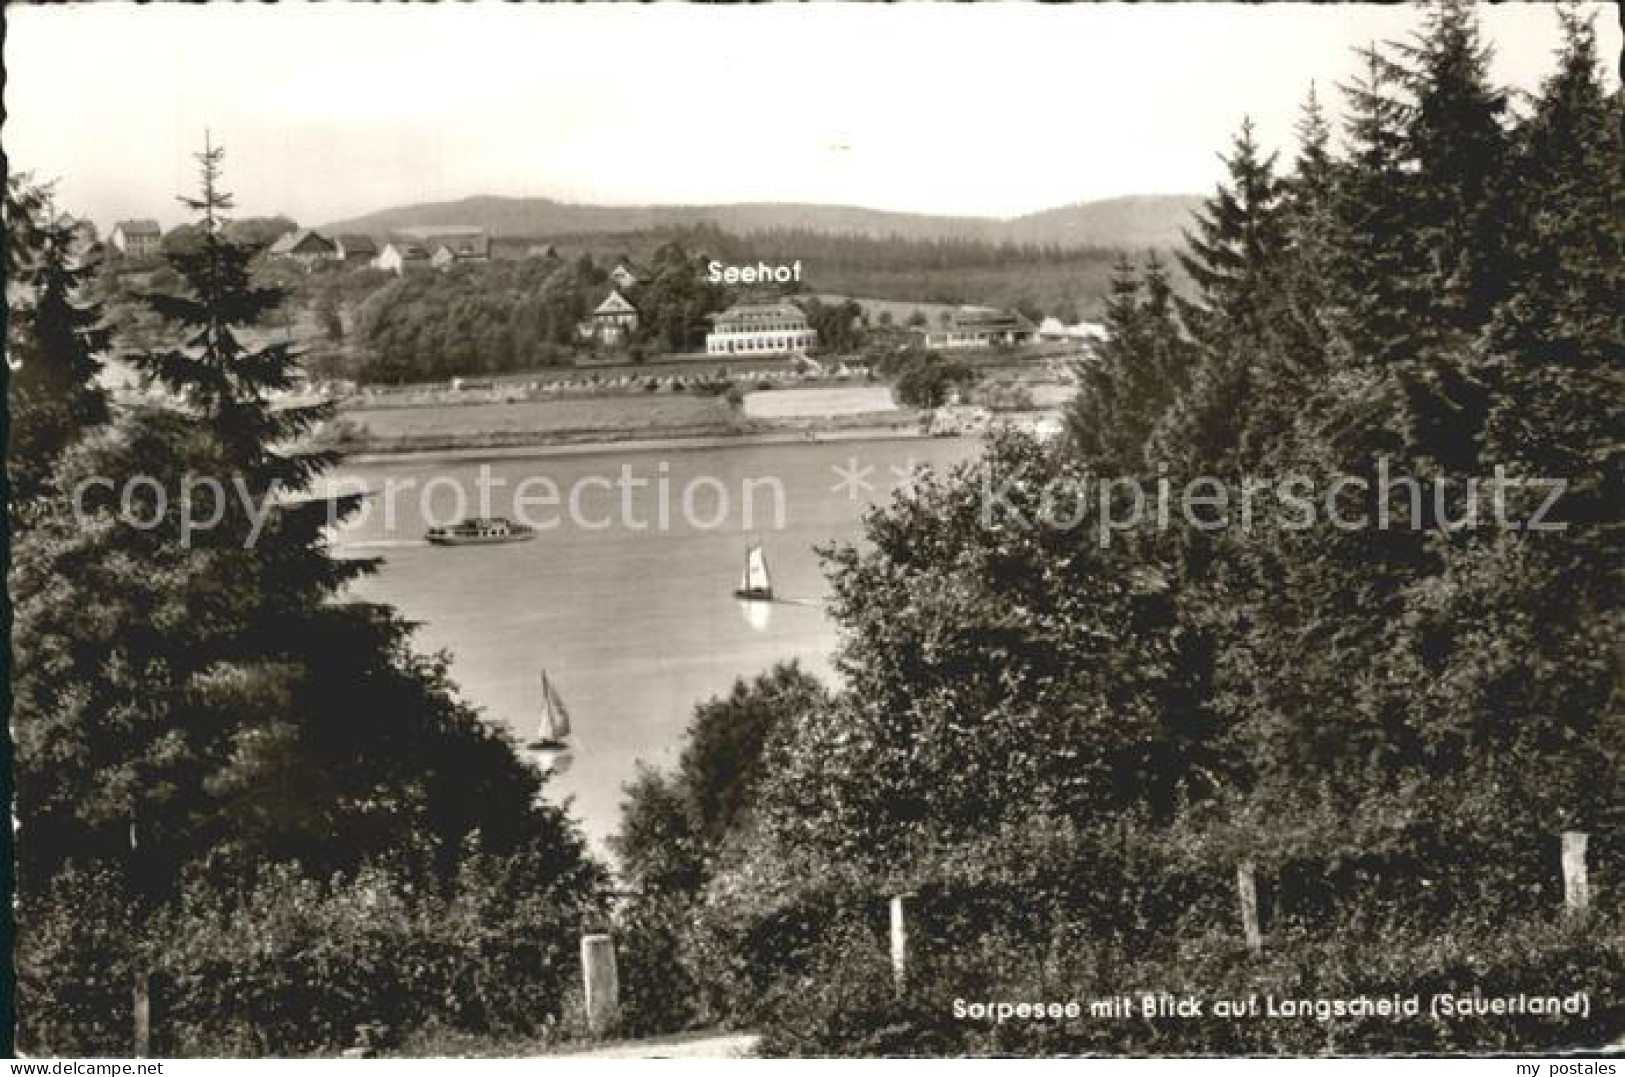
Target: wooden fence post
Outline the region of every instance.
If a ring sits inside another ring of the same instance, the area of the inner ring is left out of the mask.
[[[906,905],[909,895],[895,895],[890,900],[890,952],[895,990],[898,995],[902,995],[906,989],[907,979],[908,943],[906,916]]]
[[[1563,831],[1562,836],[1562,866],[1564,885],[1565,914],[1573,916],[1583,914],[1589,904],[1589,886],[1587,868],[1587,856],[1588,834],[1580,831]]]
[[[137,1058],[151,1058],[151,1028],[150,983],[148,974],[144,969],[136,972],[133,981],[133,1056]]]
[[[584,1001],[589,1030],[595,1035],[603,1033],[614,1023],[618,1008],[618,979],[613,939],[607,934],[591,934],[582,936],[581,951],[584,980]]]
[[[1261,952],[1263,943],[1259,915],[1254,863],[1250,859],[1241,861],[1237,869],[1237,884],[1243,930],[1247,947],[1255,954]]]

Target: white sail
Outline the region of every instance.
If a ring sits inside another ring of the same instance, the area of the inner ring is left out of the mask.
[[[741,585],[741,591],[765,594],[771,593],[771,583],[765,554],[760,546],[751,546],[748,553]]]
[[[543,699],[543,708],[538,737],[540,741],[561,742],[571,734],[569,713],[557,691],[544,671],[542,675]]]

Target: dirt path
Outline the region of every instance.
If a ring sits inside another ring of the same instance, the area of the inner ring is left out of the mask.
[[[760,1037],[753,1033],[726,1033],[702,1032],[683,1035],[620,1043],[578,1052],[571,1052],[566,1058],[743,1058],[752,1054]]]

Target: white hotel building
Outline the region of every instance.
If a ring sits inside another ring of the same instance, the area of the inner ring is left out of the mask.
[[[712,330],[706,336],[706,353],[711,356],[801,354],[816,345],[817,334],[809,325],[804,313],[790,302],[738,304],[715,317]]]

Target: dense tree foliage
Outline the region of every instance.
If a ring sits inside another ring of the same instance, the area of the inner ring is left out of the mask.
[[[416,271],[384,285],[357,302],[355,318],[366,357],[357,372],[363,380],[390,383],[441,380],[454,376],[477,376],[561,363],[609,345],[582,334],[591,312],[612,292],[605,270],[586,253],[573,262],[554,257],[472,264],[442,272]],[[612,346],[626,353],[691,351],[703,348],[707,316],[726,307],[736,296],[705,280],[700,265],[677,244],[669,244],[659,249],[652,279],[621,291],[638,311],[638,330]]]
[[[708,700],[695,708],[676,767],[667,773],[643,766],[626,790],[621,824],[611,843],[633,897],[621,914],[625,1021],[630,1030],[652,1030],[717,1018],[725,1007],[718,999],[727,993],[726,982],[731,956],[713,947],[693,948],[693,925],[709,916],[727,917],[727,907],[708,907],[707,888],[712,879],[739,860],[757,823],[758,788],[776,746],[793,735],[793,727],[828,703],[825,688],[794,664],[777,666],[747,682],[740,678],[728,694]]]
[[[444,994],[470,972],[466,952],[426,937],[438,910],[504,906],[514,915],[490,940],[536,971],[538,995],[444,1015],[449,1020],[534,1025],[558,1010],[570,930],[593,909],[600,877],[566,815],[538,798],[541,779],[454,693],[441,660],[411,650],[409,625],[387,607],[345,600],[342,586],[371,565],[330,555],[323,530],[352,510],[355,501],[311,496],[311,483],[332,461],[296,446],[327,409],[276,402],[296,377],[296,358],[285,344],[247,345],[256,323],[284,297],[254,275],[254,249],[230,240],[221,217],[231,200],[219,187],[220,150],[205,150],[197,243],[166,256],[183,288],[148,298],[168,328],[169,344],[131,357],[169,401],[128,411],[25,463],[49,473],[25,525],[15,532],[11,583],[18,639],[14,671],[22,1036],[36,1051],[127,1054],[132,973],[162,971],[178,1017],[176,1051],[301,1051],[345,1041],[354,1031],[332,1021],[396,1018],[411,991]],[[314,987],[344,1000],[332,1013],[284,1014],[265,1027],[245,994],[216,994],[212,975],[293,976],[309,945],[351,946],[340,913],[383,889],[407,905],[395,942],[441,948],[414,986],[382,976]],[[263,923],[301,919],[316,936],[278,953],[282,971],[253,970],[252,941],[219,928],[236,916]],[[34,307],[57,302],[74,328],[84,321],[71,277],[37,283]],[[103,340],[85,332],[52,338],[88,377],[81,350]],[[260,1024],[261,1041],[249,1045],[226,1031]],[[64,393],[90,390],[63,377]]]
[[[897,401],[904,406],[921,409],[934,409],[947,404],[952,394],[975,383],[977,376],[975,369],[963,360],[922,348],[916,339],[899,351],[886,351],[871,364],[874,371],[892,380]]]
[[[861,305],[850,299],[836,302],[825,302],[815,297],[802,300],[801,305],[810,326],[817,334],[818,346],[821,351],[834,354],[851,354],[861,349],[865,339]]]
[[[1000,435],[977,464],[923,483],[867,518],[863,543],[831,552],[843,689],[769,755],[745,857],[706,885],[733,898],[735,923],[698,938],[729,940],[750,969],[735,1003],[769,1025],[768,1050],[801,1052],[1346,1051],[1597,1045],[1625,1016],[1625,936],[1618,919],[1625,722],[1620,704],[1620,522],[1625,351],[1620,93],[1606,93],[1591,28],[1568,10],[1556,70],[1522,111],[1494,84],[1471,7],[1437,4],[1414,40],[1367,50],[1340,132],[1311,95],[1285,170],[1244,125],[1226,156],[1227,178],[1196,216],[1180,260],[1190,291],[1176,299],[1160,265],[1118,264],[1106,303],[1111,340],[1080,371],[1081,391],[1059,446]],[[1595,986],[1593,1015],[1559,1024],[1490,1017],[1470,1022],[1082,1023],[987,1027],[946,1018],[952,998],[1101,997],[1156,983],[1218,997],[1270,990],[1313,997],[1424,991],[1539,992],[1576,975]],[[885,984],[882,901],[912,893],[920,974],[900,999]],[[1590,833],[1594,915],[1563,923],[1558,832]],[[1267,954],[1253,959],[1240,942],[1233,879],[1248,864],[1261,886]],[[1309,491],[1311,520],[1283,499],[1243,509],[1247,482]],[[1229,497],[1181,520],[1180,495],[1196,479]],[[1166,485],[1177,507],[1163,520],[1154,498]],[[1539,528],[1551,480],[1565,484]]]
[[[1080,394],[1067,416],[1068,435],[1079,456],[1102,467],[1132,474],[1146,465],[1145,453],[1157,423],[1188,383],[1193,359],[1190,345],[1183,337],[1175,314],[1172,290],[1163,266],[1153,256],[1142,276],[1130,262],[1120,261],[1114,271],[1105,316],[1106,340],[1098,347],[1095,355],[1079,366]]]

